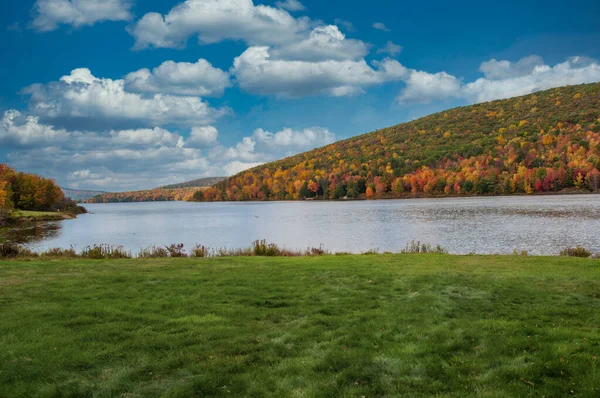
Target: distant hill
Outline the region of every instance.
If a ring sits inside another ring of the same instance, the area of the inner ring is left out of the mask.
[[[104,193],[90,197],[85,200],[89,203],[108,203],[131,202],[177,201],[182,200],[190,200],[195,192],[206,189],[214,184],[224,180],[224,177],[208,177],[187,182],[160,187],[154,189],[148,190],[124,192]]]
[[[221,181],[225,180],[225,177],[209,177],[205,178],[202,178],[182,183],[164,186],[157,189],[173,189],[184,188],[209,187],[216,184]]]
[[[178,201],[188,199],[190,199],[195,192],[204,188],[189,188],[167,189],[158,189],[138,191],[107,193],[92,197],[86,200],[87,203],[114,203],[137,202],[149,202],[172,201]]]
[[[600,83],[552,89],[525,96],[452,109],[388,128],[361,135],[285,159],[262,165],[229,178],[204,191],[194,194],[194,200],[289,200],[319,198],[335,199],[517,194],[546,193],[566,191],[591,192],[600,189]]]
[[[64,188],[61,187],[61,189],[65,195],[67,197],[73,200],[78,201],[85,201],[94,196],[99,195],[106,193],[107,192],[101,191],[83,190]]]

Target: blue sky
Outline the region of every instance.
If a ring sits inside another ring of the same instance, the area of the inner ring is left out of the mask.
[[[189,0],[183,1],[125,0],[48,0],[12,1],[6,4],[0,18],[0,32],[3,56],[0,67],[0,161],[54,178],[63,186],[108,190],[140,189],[206,176],[231,174],[252,166],[451,107],[519,95],[551,87],[600,80],[600,6],[597,1],[521,1],[505,1],[500,5],[472,1],[407,3],[395,1],[313,1]]]

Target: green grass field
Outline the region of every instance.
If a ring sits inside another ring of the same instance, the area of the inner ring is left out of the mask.
[[[190,397],[228,396],[319,397],[433,396],[442,397],[600,396],[600,260],[506,256],[372,255],[289,258],[235,258],[89,261],[0,261],[0,397],[147,397],[151,396]]]

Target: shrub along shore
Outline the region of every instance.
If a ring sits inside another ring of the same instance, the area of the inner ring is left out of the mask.
[[[0,258],[28,258],[51,259],[67,259],[71,258],[96,259],[170,258],[245,257],[263,256],[268,257],[291,257],[341,255],[351,255],[355,253],[341,252],[331,252],[322,245],[317,247],[309,247],[303,250],[298,250],[283,248],[273,243],[269,243],[265,240],[255,240],[250,247],[241,249],[219,248],[211,248],[201,245],[196,245],[188,251],[183,244],[172,244],[168,246],[153,246],[142,249],[136,253],[127,250],[122,246],[118,246],[105,244],[88,246],[78,252],[73,248],[66,249],[62,248],[49,249],[42,252],[36,252],[21,245],[10,243],[0,243]],[[448,254],[447,250],[440,246],[432,246],[431,244],[412,241],[405,246],[398,254]],[[600,258],[600,254],[592,252],[582,247],[566,248],[560,251],[560,256],[587,258]],[[374,249],[360,253],[362,255],[395,254],[391,252],[380,253],[378,249]],[[512,255],[523,256],[528,256],[528,251],[513,251]]]

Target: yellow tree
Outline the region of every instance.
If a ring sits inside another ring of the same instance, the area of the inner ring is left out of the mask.
[[[5,209],[10,207],[10,202],[8,188],[8,183],[5,181],[0,181],[0,209]]]

